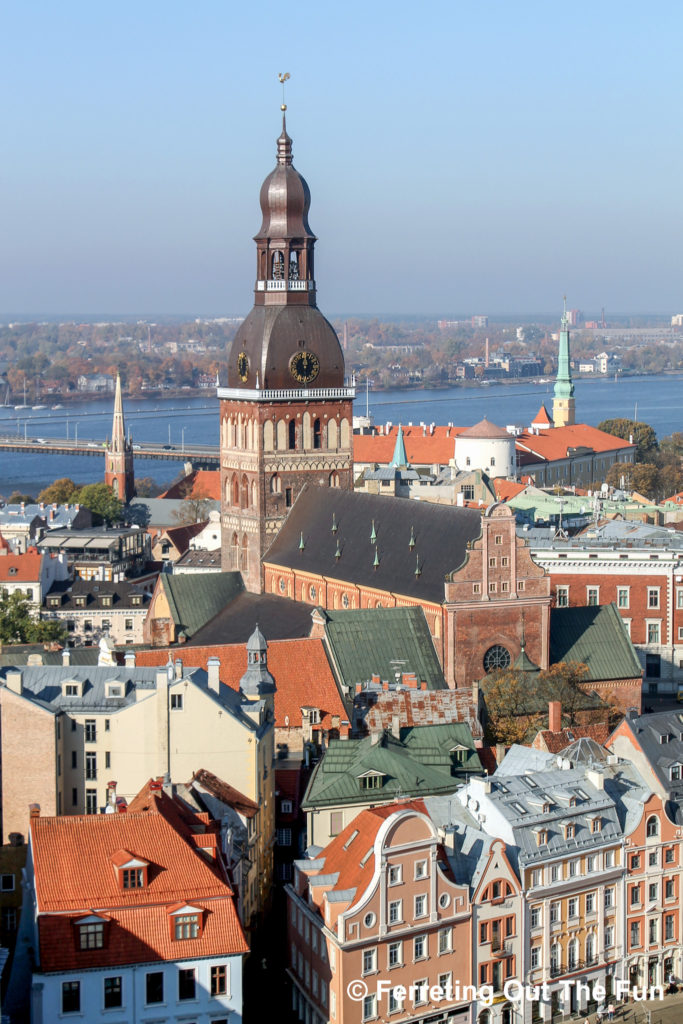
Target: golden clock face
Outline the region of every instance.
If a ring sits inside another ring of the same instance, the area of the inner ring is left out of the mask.
[[[246,382],[249,374],[249,361],[245,352],[240,352],[237,361],[237,368],[239,376],[242,382]]]
[[[304,384],[308,384],[314,381],[318,376],[320,369],[320,364],[317,356],[311,352],[305,351],[301,351],[292,356],[290,361],[289,368],[291,376],[298,382]]]

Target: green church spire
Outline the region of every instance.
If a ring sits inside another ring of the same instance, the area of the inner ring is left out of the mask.
[[[398,432],[393,455],[390,465],[392,467],[407,467],[408,464],[404,440],[404,436],[401,423],[399,425]]]
[[[553,412],[553,425],[558,427],[575,424],[574,386],[571,374],[570,361],[569,326],[565,295],[563,313],[561,323],[558,357],[558,364],[557,375],[554,389]]]

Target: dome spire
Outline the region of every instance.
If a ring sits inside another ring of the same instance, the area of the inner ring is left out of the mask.
[[[292,165],[292,140],[288,135],[286,129],[286,114],[287,106],[285,100],[285,82],[291,78],[290,73],[279,73],[278,78],[282,86],[282,102],[281,106],[282,116],[282,132],[277,141],[278,148],[277,153],[277,160],[279,165]]]

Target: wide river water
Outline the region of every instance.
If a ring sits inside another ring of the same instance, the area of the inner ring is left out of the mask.
[[[360,388],[355,404],[355,415],[365,415],[367,405],[376,423],[431,423],[470,426],[485,417],[503,427],[513,423],[528,426],[543,401],[550,412],[552,407],[552,383],[499,384],[432,390],[371,391],[368,396]],[[595,425],[605,418],[628,417],[649,423],[660,438],[683,429],[683,375],[576,380],[575,385],[577,421]],[[164,442],[180,447],[184,444],[218,445],[218,403],[211,393],[204,396],[135,399],[125,400],[126,425],[136,440]],[[113,395],[54,409],[24,409],[0,406],[0,434],[18,433],[29,437],[72,438],[101,441],[111,433]],[[105,467],[94,458],[32,454],[0,454],[0,495],[7,497],[14,489],[33,495],[56,478],[68,476],[80,484],[102,480]],[[136,477],[151,477],[160,484],[168,484],[182,469],[178,462],[136,459]]]

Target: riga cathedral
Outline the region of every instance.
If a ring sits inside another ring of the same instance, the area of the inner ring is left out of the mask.
[[[343,353],[336,332],[317,307],[314,260],[315,238],[308,223],[310,196],[308,185],[292,163],[292,139],[287,135],[284,111],[282,132],[277,141],[277,163],[260,188],[262,222],[256,241],[256,277],[253,308],[240,328],[231,346],[226,380],[221,380],[217,393],[220,403],[220,452],[223,571],[240,570],[248,591],[262,591],[261,560],[305,484],[348,489],[353,488],[352,415],[354,388],[345,382]]]

